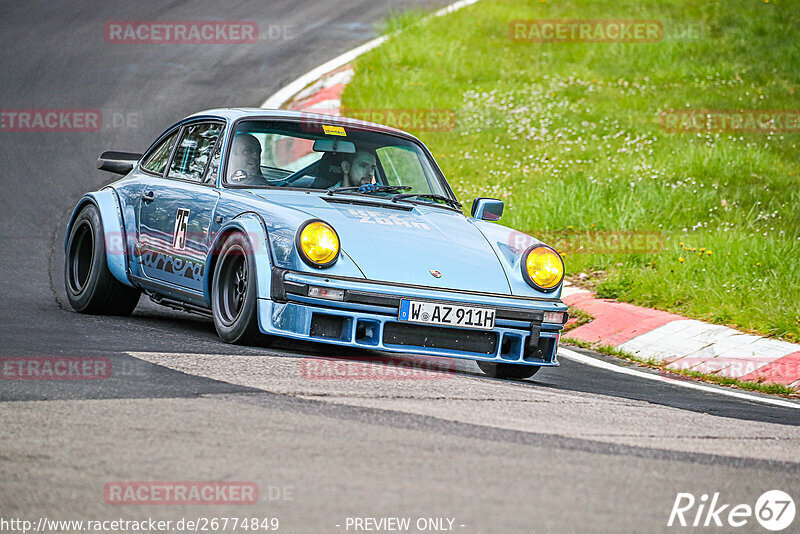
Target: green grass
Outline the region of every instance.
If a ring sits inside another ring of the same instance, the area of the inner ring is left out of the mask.
[[[563,333],[566,333],[592,321],[595,318],[584,311],[574,307],[568,307],[568,310],[570,321],[564,326]]]
[[[507,202],[503,224],[537,236],[561,232],[644,232],[662,236],[663,249],[650,253],[565,252],[568,274],[601,269],[608,275],[596,287],[601,295],[791,341],[800,339],[800,134],[666,133],[659,125],[659,112],[672,109],[800,109],[800,48],[795,43],[800,14],[795,1],[725,0],[698,2],[691,0],[620,0],[611,4],[588,0],[483,1],[446,17],[426,19],[422,13],[400,15],[389,21],[389,30],[402,30],[383,45],[357,60],[355,80],[345,88],[343,105],[351,109],[451,109],[456,111],[456,127],[450,131],[415,132],[431,149],[461,201],[489,195]],[[658,19],[665,25],[663,41],[649,44],[511,42],[508,23],[518,19]]]
[[[574,338],[564,337],[562,343],[568,344],[628,360],[635,363],[659,370],[666,375],[673,375],[740,389],[797,398],[799,393],[793,388],[785,385],[765,382],[745,381],[712,373],[703,373],[686,369],[677,369],[667,368],[663,362],[653,359],[642,359],[612,346],[589,343]]]

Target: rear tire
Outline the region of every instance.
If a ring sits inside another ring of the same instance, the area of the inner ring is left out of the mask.
[[[235,344],[252,344],[258,341],[263,345],[267,336],[261,336],[258,324],[257,310],[256,271],[252,248],[248,240],[241,233],[234,233],[227,237],[221,248],[214,268],[211,297],[214,323],[218,334],[225,342]]]
[[[65,283],[67,296],[71,307],[78,312],[88,314],[117,315],[122,316],[130,315],[138,304],[141,292],[119,282],[108,269],[103,225],[98,208],[90,202],[80,211],[71,228],[67,243],[65,262]]]
[[[523,379],[531,377],[538,372],[541,367],[537,366],[514,364],[498,363],[494,363],[482,361],[476,361],[479,368],[487,375],[494,378],[511,379]]]

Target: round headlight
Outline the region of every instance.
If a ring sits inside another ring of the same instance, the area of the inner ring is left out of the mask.
[[[340,246],[338,235],[331,226],[321,221],[309,221],[298,231],[297,244],[301,256],[306,263],[312,266],[321,268],[333,265],[338,257]]]
[[[564,265],[562,259],[556,251],[546,246],[540,245],[530,248],[525,254],[522,264],[523,275],[528,283],[537,288],[545,291],[549,291],[557,287],[563,279],[564,273]]]

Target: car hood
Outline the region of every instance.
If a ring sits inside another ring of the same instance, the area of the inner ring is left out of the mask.
[[[463,214],[439,207],[422,206],[405,202],[393,203],[377,199],[364,199],[350,195],[323,195],[269,190],[252,192],[265,200],[293,208],[330,224],[339,235],[343,252],[354,262],[366,279],[452,289],[465,289],[511,295],[511,289],[503,265],[493,248],[478,228]]]

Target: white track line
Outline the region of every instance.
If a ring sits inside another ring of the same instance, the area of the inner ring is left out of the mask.
[[[310,84],[329,72],[347,64],[367,52],[382,44],[387,40],[389,36],[381,36],[350,50],[304,74],[279,90],[267,99],[260,107],[271,109],[278,109],[296,94]],[[437,11],[433,16],[438,17],[454,12],[462,8],[475,3],[480,0],[461,0]]]
[[[668,384],[731,397],[749,401],[796,409],[800,409],[800,404],[777,398],[764,397],[748,394],[725,387],[710,387],[696,382],[674,379],[617,365],[589,356],[581,354],[560,346],[558,350],[558,356],[591,366],[618,373]]]
[[[279,90],[267,99],[260,107],[271,109],[277,109],[308,85],[329,72],[338,68],[350,62],[359,56],[378,46],[387,40],[387,36],[381,36],[347,52],[319,66],[304,74]]]

